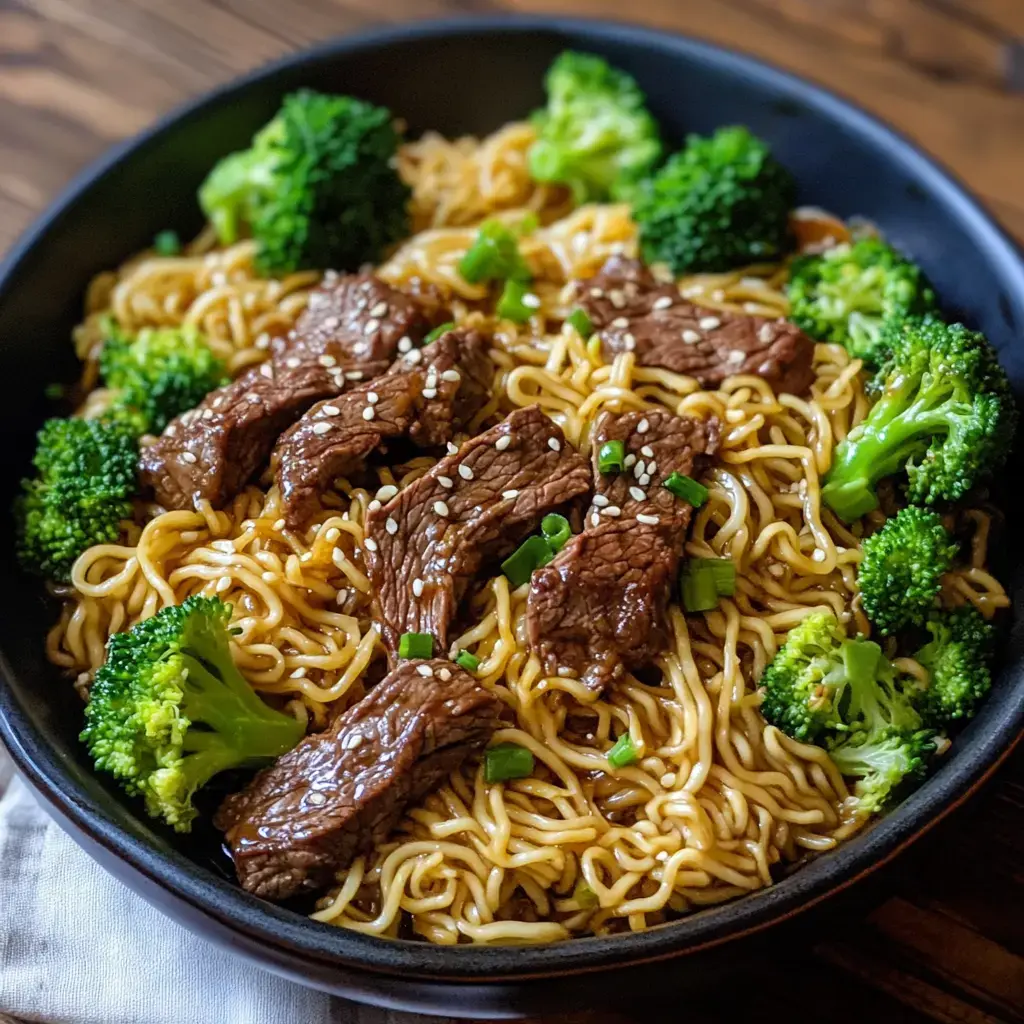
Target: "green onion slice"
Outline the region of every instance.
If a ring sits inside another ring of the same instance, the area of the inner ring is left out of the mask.
[[[481,662],[479,657],[464,649],[459,651],[455,660],[458,665],[470,672],[474,672],[478,669]]]
[[[399,657],[405,659],[430,659],[433,655],[433,637],[429,634],[409,632],[401,635],[399,643]]]
[[[482,223],[475,240],[459,262],[458,269],[462,278],[471,284],[510,279],[529,280],[532,275],[528,266],[519,252],[516,233],[496,219]]]
[[[681,601],[685,611],[693,613],[708,611],[717,607],[720,595],[716,585],[714,571],[706,567],[691,568],[687,565],[681,574],[680,581]]]
[[[599,900],[597,895],[594,891],[588,884],[585,879],[581,877],[577,882],[572,893],[573,898],[581,909],[596,909],[599,905]]]
[[[541,532],[554,553],[559,552],[572,536],[571,526],[567,518],[559,514],[548,514],[541,521]]]
[[[181,241],[176,231],[167,229],[160,232],[154,237],[153,244],[153,249],[158,255],[168,257],[177,255],[182,251]]]
[[[638,754],[632,742],[631,735],[627,732],[620,736],[616,742],[608,752],[607,757],[608,763],[614,768],[621,768],[634,764],[638,759]]]
[[[525,540],[501,565],[502,571],[515,589],[529,581],[533,571],[549,563],[555,555],[550,544],[544,537],[533,535]]]
[[[697,570],[708,570],[713,577],[718,595],[724,597],[730,597],[734,595],[736,587],[736,569],[735,564],[731,559],[723,558],[691,558],[685,565],[683,572],[691,572]]]
[[[585,341],[594,334],[594,326],[588,314],[581,308],[577,308],[567,317],[567,321]]]
[[[520,280],[508,279],[505,284],[497,305],[497,314],[501,317],[519,324],[525,323],[537,310],[540,304],[539,298],[531,292],[528,284]]]
[[[530,750],[514,743],[503,743],[488,748],[484,754],[484,776],[486,782],[492,783],[527,777],[534,772],[534,756]]]
[[[619,440],[612,440],[604,443],[600,448],[598,454],[598,467],[600,472],[606,474],[616,472],[621,472],[624,467],[625,453],[625,444]]]
[[[700,508],[707,500],[709,493],[708,489],[697,481],[687,476],[674,472],[663,482],[662,486],[681,499],[686,501],[695,508]]]
[[[448,331],[454,329],[455,325],[454,321],[450,321],[437,326],[427,334],[424,339],[424,345],[428,344],[436,340]]]

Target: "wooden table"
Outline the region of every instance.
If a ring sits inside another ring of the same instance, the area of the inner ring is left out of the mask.
[[[1024,0],[645,0],[625,8],[620,0],[95,0],[0,0],[0,251],[6,248],[69,177],[111,143],[141,128],[177,102],[290,49],[373,23],[451,14],[557,10],[617,17],[625,11],[648,23],[688,32],[768,58],[860,101],[912,137],[966,180],[1006,227],[1024,242]],[[963,1022],[1024,1021],[1024,749],[963,813],[928,838],[925,852],[888,902],[840,935],[826,934],[808,951],[790,951],[789,964],[744,965],[751,980],[696,1005],[681,993],[678,1015],[693,1023],[780,1020],[808,1014],[837,1022],[937,1020]],[[611,1020],[608,1015],[579,1014],[577,1024]]]

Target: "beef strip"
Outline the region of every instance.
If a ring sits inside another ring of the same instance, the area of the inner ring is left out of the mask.
[[[282,493],[284,518],[293,526],[299,526],[318,505],[318,498],[336,477],[352,474],[370,454],[388,440],[406,436],[420,447],[433,448],[445,443],[483,407],[489,397],[493,366],[487,353],[488,341],[476,331],[450,330],[422,350],[413,349],[397,361],[387,374],[356,386],[342,395],[317,403],[279,439],[276,449],[276,477]]]
[[[582,532],[570,540],[553,562],[533,573],[528,603],[528,630],[531,644],[549,673],[570,672],[598,693],[625,672],[646,666],[667,644],[666,610],[693,509],[661,485],[673,471],[690,477],[718,447],[718,421],[705,422],[660,411],[605,414],[599,422],[593,441],[594,476],[598,486]],[[596,464],[601,446],[609,440],[623,441],[629,465],[622,473],[602,474]]]
[[[598,331],[606,359],[623,352],[633,351],[638,365],[662,368],[696,378],[703,388],[718,387],[729,375],[754,374],[768,381],[777,392],[806,393],[812,381],[813,340],[787,320],[705,309],[683,299],[676,284],[659,282],[641,262],[617,256],[610,258],[596,276],[575,283],[576,299]]]
[[[559,427],[536,406],[514,411],[501,423],[469,441],[399,493],[389,503],[367,516],[365,561],[376,593],[376,613],[385,645],[394,659],[402,633],[413,632],[432,634],[436,651],[448,651],[448,630],[467,585],[484,563],[508,555],[525,536],[535,529],[543,516],[591,489],[590,472],[585,460],[567,443]]]
[[[368,854],[385,841],[406,808],[443,782],[465,759],[483,748],[500,722],[502,703],[453,662],[405,660],[365,697],[342,714],[323,732],[308,736],[272,766],[260,772],[245,790],[226,799],[214,821],[225,832],[241,886],[257,896],[277,901],[330,886],[337,872],[359,855]]]
[[[310,294],[308,305],[287,338],[275,340],[270,361],[248,370],[228,385],[207,395],[198,407],[174,419],[157,441],[142,450],[140,458],[141,485],[154,491],[157,501],[166,508],[191,509],[200,498],[220,507],[230,500],[265,462],[278,435],[317,401],[341,394],[358,381],[381,375],[394,357],[404,337],[419,341],[430,326],[414,300],[370,275],[327,275],[322,285]]]

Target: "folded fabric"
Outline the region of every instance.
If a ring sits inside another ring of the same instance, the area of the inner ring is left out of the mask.
[[[173,923],[101,869],[50,820],[21,780],[12,776],[10,760],[0,746],[0,1024],[35,1021],[59,1024],[338,1024],[429,1024],[432,1019],[362,1007],[283,980],[202,940]]]

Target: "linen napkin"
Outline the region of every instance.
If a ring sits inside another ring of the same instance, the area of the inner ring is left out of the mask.
[[[24,783],[13,774],[10,759],[0,745],[0,1024],[40,1021],[49,1024],[439,1024],[440,1019],[362,1007],[279,978],[208,943],[173,923],[100,868],[49,819]]]

